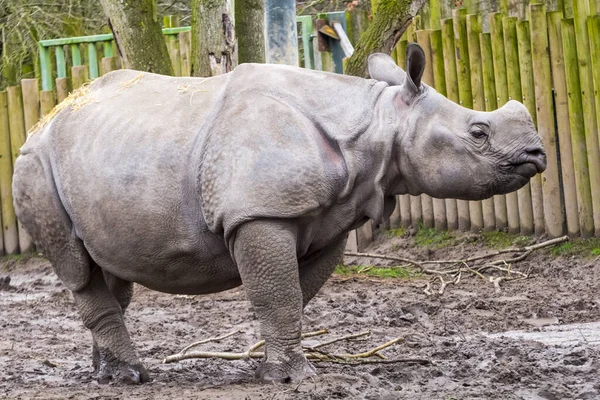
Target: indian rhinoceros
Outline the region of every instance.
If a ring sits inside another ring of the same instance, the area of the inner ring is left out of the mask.
[[[315,373],[301,349],[301,317],[304,307],[324,284],[343,255],[348,232],[370,219],[381,222],[395,209],[395,195],[425,193],[433,197],[477,200],[519,189],[546,166],[544,149],[526,107],[513,100],[494,112],[479,112],[460,107],[421,82],[426,56],[417,44],[407,46],[406,73],[385,54],[373,54],[368,61],[370,79],[324,73],[289,66],[244,64],[227,74],[210,78],[177,78],[126,70],[109,73],[67,100],[49,121],[30,135],[15,164],[13,194],[17,216],[73,296],[84,324],[93,335],[93,364],[100,382],[115,380],[140,383],[150,379],[137,356],[122,317],[131,299],[133,282],[167,293],[202,294],[223,291],[243,284],[259,321],[261,335],[266,341],[265,357],[257,374],[264,381],[298,380]]]

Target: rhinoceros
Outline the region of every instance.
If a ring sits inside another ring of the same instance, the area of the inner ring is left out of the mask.
[[[256,374],[264,381],[297,381],[314,373],[301,348],[301,317],[303,308],[327,281],[343,254],[348,232],[369,220],[382,221],[393,212],[396,195],[425,193],[436,198],[481,199],[519,189],[546,166],[544,149],[526,107],[513,100],[494,112],[479,112],[460,107],[420,81],[426,63],[423,50],[416,44],[407,47],[406,73],[385,54],[374,54],[367,59],[371,80],[279,65],[244,64],[225,75],[208,78],[169,77],[127,70],[108,73],[68,99],[51,118],[28,137],[14,166],[13,195],[17,217],[52,265],[59,278],[72,293],[81,318],[93,336],[93,364],[98,381],[147,382],[149,378],[134,349],[123,318],[131,299],[133,282],[158,291],[176,294],[207,294],[243,286],[259,320],[261,336],[266,340],[265,357]]]

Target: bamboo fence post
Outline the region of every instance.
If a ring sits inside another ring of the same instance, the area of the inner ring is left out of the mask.
[[[395,196],[395,198],[396,204],[392,213],[390,216],[389,221],[389,227],[393,229],[397,228],[400,226],[401,216],[400,205],[398,196]]]
[[[588,157],[593,204],[594,234],[600,237],[600,151],[598,135],[598,127],[596,117],[595,103],[593,87],[593,74],[591,69],[590,44],[587,26],[587,7],[586,0],[574,0],[572,1],[577,53],[579,64],[579,78],[580,82],[584,124],[585,128]]]
[[[591,59],[593,86],[588,86],[586,92],[593,93],[595,101],[595,110],[597,118],[596,125],[596,135],[595,142],[598,144],[600,133],[600,0],[596,0],[596,15],[588,17],[588,26],[590,42],[589,46]],[[598,218],[597,214],[600,213],[597,209],[600,209],[600,198],[595,197],[596,201],[594,211],[594,222]],[[595,228],[595,233],[597,237],[600,233],[600,228],[596,223]],[[596,171],[595,179],[598,179],[598,171]],[[599,166],[597,160],[595,166]],[[597,195],[598,190],[593,193]],[[592,87],[595,89],[592,91]],[[599,156],[595,158],[600,158]]]
[[[89,73],[87,68],[84,64],[79,66],[72,66],[72,81],[73,91],[79,88],[85,83],[89,80]]]
[[[191,32],[181,32],[179,35],[180,52],[181,60],[181,72],[182,76],[190,76],[191,72],[191,62],[190,58],[191,50]]]
[[[441,29],[431,31],[430,35],[431,61],[433,76],[432,86],[435,87],[438,92],[445,96],[446,96],[446,83],[444,74],[444,70],[442,36]],[[436,230],[444,230],[448,229],[447,217],[448,211],[446,205],[446,200],[433,198],[435,226]]]
[[[554,89],[554,102],[556,110],[557,130],[558,131],[563,188],[567,227],[567,231],[570,236],[575,236],[579,234],[584,237],[593,236],[593,216],[589,177],[584,136],[581,145],[574,147],[572,143],[576,139],[571,134],[571,129],[568,102],[568,95],[562,44],[561,21],[563,17],[562,11],[555,11],[547,14],[548,20],[548,31],[552,78]],[[570,69],[577,68],[575,63]],[[583,134],[583,130],[579,133]]]
[[[20,86],[12,86],[7,88],[8,100],[8,107],[9,125],[12,162],[13,167],[17,158],[20,154],[20,148],[25,143],[26,137],[22,90]],[[13,248],[9,247],[5,242],[5,249],[7,254],[14,254],[18,253],[20,248],[22,253],[31,249],[32,244],[31,239],[23,227],[17,224],[18,240],[17,245]]]
[[[2,232],[0,234],[1,243],[0,244],[1,254],[14,254],[18,252],[18,231],[16,218],[13,206],[12,193],[12,171],[10,134],[8,104],[8,97],[6,91],[0,91],[0,192]]]
[[[585,237],[594,234],[593,202],[590,178],[590,172],[588,164],[588,155],[584,122],[578,66],[577,50],[573,43],[576,39],[573,19],[562,19],[556,18],[555,22],[561,22],[561,41],[564,57],[564,72],[566,80],[566,92],[568,107],[568,119],[572,144],[575,176],[577,188],[577,206],[578,206],[581,235]]]
[[[518,60],[518,54],[516,32],[516,17],[504,17],[502,20],[506,66],[507,80],[507,92],[510,99],[514,99],[521,100],[522,96],[520,84],[520,76]],[[516,192],[506,194],[507,205],[508,231],[511,233],[520,233],[519,207],[518,196]],[[519,189],[524,190],[525,188]]]
[[[522,96],[519,100],[527,107],[530,112],[533,121],[536,121],[535,98],[532,77],[531,47],[529,38],[530,34],[528,21],[517,21],[516,25],[517,39],[518,62],[521,91]],[[532,235],[534,232],[535,221],[534,214],[533,199],[536,198],[536,213],[538,217],[543,214],[543,201],[542,197],[541,180],[536,176],[532,178],[528,184],[517,192],[519,208],[520,235]],[[536,229],[543,231],[543,216]]]
[[[448,99],[457,103],[459,102],[457,80],[454,35],[452,18],[448,18],[441,21],[442,33],[442,41],[443,55],[442,59],[444,64],[445,86],[445,94]],[[458,203],[456,199],[446,199],[446,218],[449,231],[459,229],[459,216]],[[468,212],[465,214],[468,216]]]
[[[434,209],[434,201],[428,194],[422,194],[421,199],[423,223],[424,227],[429,228],[439,225],[445,225],[445,215],[443,222],[441,219],[441,213],[445,213],[445,209]],[[418,44],[422,47],[425,53],[425,57],[426,61],[422,79],[424,83],[433,86],[433,71],[431,57],[431,49],[430,38],[431,30],[420,30],[415,32]]]
[[[492,46],[491,35],[490,33],[480,33],[480,46],[482,70],[483,86],[485,106],[485,111],[493,111],[497,109],[498,105],[494,76],[494,72]],[[496,217],[499,212],[495,209],[498,202],[496,198],[498,196],[494,196],[491,200],[494,207],[494,226],[489,229],[486,223],[484,213],[484,225],[486,230],[492,230],[496,228],[498,224]],[[505,211],[505,202],[503,205]]]
[[[530,8],[531,20],[531,41],[534,81],[535,81],[535,92],[537,111],[537,127],[545,148],[547,159],[547,168],[542,174],[544,214],[546,233],[551,237],[561,236],[564,232],[564,220],[562,200],[561,196],[557,148],[556,143],[551,73],[550,68],[550,58],[548,52],[548,34],[545,4],[532,4]]]
[[[418,224],[423,222],[423,218],[421,198],[420,196],[416,196],[410,195],[410,205],[411,221],[411,225],[416,228]]]
[[[494,13],[489,15],[490,25],[490,35],[492,50],[492,54],[493,68],[496,98],[496,108],[505,104],[508,100],[508,89],[507,85],[504,43],[502,24],[502,19],[503,15],[500,13]],[[493,197],[496,223],[496,229],[505,229],[508,225],[506,195],[497,195]]]
[[[479,36],[482,31],[481,20],[479,14],[471,14],[467,16],[467,35],[472,101],[472,109],[479,111],[485,111],[485,98],[483,84],[482,60]],[[493,199],[489,198],[480,202],[470,203],[472,229],[476,231],[482,229],[490,231],[495,229],[495,219]],[[481,215],[477,215],[477,218],[473,218],[473,210],[481,211]],[[479,205],[480,206],[472,207],[473,203]],[[482,225],[477,225],[480,221]],[[478,221],[477,224],[473,221]]]
[[[466,9],[462,8],[453,10],[453,21],[455,49],[454,50],[455,54],[457,77],[459,100],[459,104],[468,108],[472,108],[471,87],[469,73],[469,60],[466,27]],[[480,202],[470,202],[462,200],[457,200],[458,211],[459,229],[465,231],[470,229],[472,224],[474,229],[483,228],[483,219]]]

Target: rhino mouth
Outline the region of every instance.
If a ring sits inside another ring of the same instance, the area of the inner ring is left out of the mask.
[[[540,155],[533,156],[531,155],[527,155],[521,158],[515,162],[510,162],[504,163],[500,165],[500,169],[504,172],[508,174],[516,174],[524,177],[529,179],[536,175],[536,174],[541,173],[546,169],[546,157],[544,153]]]

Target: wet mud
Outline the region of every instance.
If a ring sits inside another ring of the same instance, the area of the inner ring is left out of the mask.
[[[80,322],[69,292],[58,280],[45,260],[36,258],[18,262],[4,260],[0,266],[0,398],[17,399],[318,399],[600,399],[600,260],[553,256],[547,251],[538,251],[517,267],[532,270],[530,279],[503,283],[498,293],[493,284],[478,277],[465,276],[459,284],[447,286],[443,295],[425,295],[426,279],[387,279],[353,275],[335,275],[305,310],[305,332],[327,328],[332,333],[321,338],[310,338],[312,343],[367,330],[373,332],[367,341],[341,342],[327,349],[333,352],[360,352],[397,337],[405,339],[381,353],[390,358],[421,358],[432,360],[430,365],[404,363],[351,366],[316,363],[318,375],[299,384],[262,385],[253,380],[258,360],[195,359],[164,365],[161,359],[200,339],[219,336],[240,328],[241,333],[203,348],[218,351],[244,351],[259,340],[257,323],[242,288],[212,295],[191,297],[162,294],[137,286],[126,320],[137,350],[153,381],[140,386],[100,385],[92,378],[91,357],[91,335]],[[448,249],[432,250],[410,247],[407,238],[379,240],[369,251],[422,258],[467,257],[487,250],[476,244],[461,244]],[[352,263],[384,264],[388,262],[368,259],[347,259]]]

